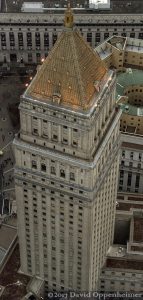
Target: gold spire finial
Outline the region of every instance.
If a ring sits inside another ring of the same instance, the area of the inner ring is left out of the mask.
[[[64,24],[66,28],[73,28],[73,16],[72,11],[70,6],[70,2],[68,2],[67,8],[65,12],[65,15]]]

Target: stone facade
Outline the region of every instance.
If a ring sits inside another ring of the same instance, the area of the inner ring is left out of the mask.
[[[124,292],[132,293],[136,293],[141,294],[143,290],[143,241],[142,237],[143,223],[143,199],[142,195],[130,194],[123,194],[118,193],[118,204],[116,215],[116,222],[120,228],[118,228],[118,234],[120,234],[120,238],[124,238],[124,232],[128,231],[128,237],[126,237],[126,241],[124,243],[120,244],[118,238],[118,243],[114,244],[110,249],[108,253],[106,262],[103,268],[100,276],[99,285],[99,290],[103,292],[119,292],[126,293]]]
[[[121,112],[116,106],[115,98],[116,76],[113,71],[107,71],[104,77],[100,81],[92,102],[87,109],[77,108],[73,105],[67,106],[48,98],[34,97],[30,95],[31,88],[30,86],[21,98],[20,109],[20,120],[21,128],[20,135],[16,137],[14,142],[16,163],[15,170],[15,181],[18,212],[18,225],[21,259],[21,270],[25,273],[38,275],[46,281],[45,286],[47,290],[96,290],[101,267],[104,265],[107,252],[113,241],[117,190],[119,149],[120,145],[119,123]],[[64,51],[66,57],[70,56],[69,49],[67,45]],[[82,82],[77,74],[77,80],[81,87]],[[44,73],[46,69],[46,62],[43,68]],[[83,47],[85,47],[85,43],[82,39]],[[52,56],[57,50],[53,50]],[[75,49],[79,47],[78,42]],[[72,31],[68,32],[73,36]],[[86,69],[82,68],[85,73]]]
[[[117,81],[117,85],[118,103],[123,107],[123,111],[120,122],[121,137],[122,143],[120,157],[119,189],[119,191],[128,192],[143,193],[143,184],[142,186],[143,178],[143,111],[142,107],[143,83],[142,76],[143,74],[141,69],[143,68],[143,42],[139,40],[121,37],[113,37],[94,49],[100,56],[100,57],[107,67],[112,67],[116,68],[118,72]]]
[[[20,13],[6,13],[0,14],[0,37],[1,35],[0,44],[0,62],[3,63],[4,61],[11,62],[23,62],[27,64],[38,63],[48,55],[49,50],[51,50],[55,42],[62,32],[63,30],[63,24],[64,14],[55,14],[53,15],[49,13],[38,14],[30,13],[26,14],[18,12]],[[143,37],[142,27],[143,15],[121,14],[104,14],[100,15],[96,14],[75,14],[75,25],[88,43],[94,48],[99,43],[114,35],[117,35],[125,37],[137,38],[142,39]]]
[[[143,193],[143,184],[142,186],[143,178],[143,141],[142,136],[140,136],[132,134],[125,133],[123,134],[122,135],[122,143],[120,161],[120,165],[119,186],[119,191],[130,192]]]

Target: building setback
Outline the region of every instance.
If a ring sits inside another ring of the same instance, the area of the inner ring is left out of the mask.
[[[37,275],[45,279],[45,290],[96,290],[101,267],[105,261],[108,249],[113,242],[118,174],[119,147],[120,147],[119,123],[121,112],[116,106],[115,98],[116,84],[116,76],[113,70],[107,71],[99,56],[84,40],[80,34],[73,27],[73,16],[69,7],[65,16],[65,28],[59,39],[43,64],[38,70],[37,74],[24,94],[21,98],[20,107],[20,121],[21,129],[19,134],[14,141],[16,163],[15,170],[15,183],[18,213],[18,226],[21,262],[21,271],[30,275]]]
[[[142,293],[143,289],[143,224],[143,194],[129,193],[125,193],[123,192],[118,194],[117,199],[118,202],[117,207],[116,215],[115,238],[114,243],[110,249],[108,253],[106,262],[102,270],[100,277],[99,286],[99,290],[103,292],[115,292],[117,291],[123,293],[128,292],[128,294],[135,293]]]

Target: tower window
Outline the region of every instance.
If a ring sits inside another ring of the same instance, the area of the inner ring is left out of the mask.
[[[71,172],[70,175],[70,180],[73,180],[74,182],[75,178],[75,174]]]
[[[130,159],[133,159],[134,153],[132,152],[130,152]]]
[[[33,134],[38,135],[38,129],[34,128],[33,130]]]
[[[56,174],[55,167],[51,166],[51,174]]]
[[[58,139],[57,135],[54,134],[53,136],[53,140],[57,140]]]
[[[75,141],[73,141],[73,146],[77,147],[78,145],[79,144]]]
[[[37,165],[36,161],[32,160],[32,168],[37,169]]]
[[[41,171],[46,172],[46,165],[42,163],[41,166]]]
[[[64,178],[65,178],[65,172],[62,168],[60,171],[60,176]]]
[[[66,144],[68,143],[68,140],[64,138],[63,139],[63,143]]]

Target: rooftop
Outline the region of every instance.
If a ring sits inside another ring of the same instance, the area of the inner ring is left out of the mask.
[[[134,218],[134,226],[133,241],[136,242],[143,242],[143,218]]]
[[[126,70],[125,72],[121,72],[117,73],[117,87],[116,91],[117,95],[121,95],[120,96],[124,95],[125,89],[130,86],[139,85],[137,86],[142,85],[143,87],[143,70],[129,69],[131,68],[127,69]],[[137,107],[136,108],[137,110]]]
[[[132,194],[118,193],[117,198],[117,211],[130,211],[132,209],[143,209],[143,196],[142,194],[138,194],[134,193]]]
[[[143,220],[141,212],[141,210],[134,210],[136,211],[132,211],[132,215],[130,218],[130,225],[128,229],[130,233],[129,237],[127,239],[125,245],[121,244],[121,245],[117,244],[117,242],[111,246],[109,250],[107,255],[106,266],[108,268],[115,268],[139,270],[143,270],[143,254],[142,256],[143,248]],[[124,231],[124,227],[127,226],[125,219],[122,223],[122,231]],[[123,219],[119,219],[120,221]]]
[[[139,208],[143,209],[143,202],[142,204],[140,203],[137,204],[133,203],[128,203],[124,202],[126,203],[120,201],[118,204],[117,209],[117,211],[129,211],[134,208],[141,209]]]
[[[121,258],[107,258],[106,264],[105,267],[108,268],[112,268],[125,269],[123,270],[127,269],[138,270],[143,271],[143,257],[138,257],[138,260],[135,256],[134,260],[132,257],[128,258],[127,257],[123,257]]]
[[[17,229],[15,228],[13,228],[4,224],[2,224],[0,230],[0,248],[2,248],[6,250],[8,249],[14,238],[15,236],[16,238],[17,233]]]
[[[129,86],[130,87],[134,88],[134,86],[143,87],[143,70],[127,69],[126,68],[126,72],[118,73],[117,74],[117,78],[116,95],[117,99],[120,99],[120,97],[126,95],[126,90]],[[120,105],[125,115],[126,114],[136,116],[143,116],[143,106],[138,107],[127,102],[128,103],[122,103],[122,99],[121,101],[119,100]],[[134,133],[135,129],[132,128],[132,127],[127,129],[127,131],[134,130],[130,132],[133,133]]]
[[[131,38],[128,37],[126,40],[127,40],[126,45],[126,46],[125,50],[131,52],[129,51],[133,52],[136,52],[141,54],[142,52],[143,54],[143,41],[139,39]]]
[[[76,0],[71,0],[70,2],[72,7],[76,8],[75,13],[85,14],[89,13],[89,14],[93,13],[98,15],[99,13],[102,14],[135,14],[133,13],[139,14],[143,13],[143,4],[142,0],[131,0],[133,1],[125,0],[111,0],[110,3],[110,9],[99,9],[101,10],[95,9],[89,9],[89,0],[85,1],[86,0],[80,0],[74,1]],[[10,1],[12,0],[8,0],[6,1],[2,1],[1,6],[1,12],[4,13],[4,12],[11,13],[16,13],[21,12],[21,8],[23,3],[26,2],[34,2],[32,3],[38,2],[42,2],[44,6],[44,8],[49,8],[46,12],[44,9],[44,13],[50,13],[50,9],[54,7],[54,13],[59,13],[63,14],[63,10],[61,10],[67,6],[67,1],[65,0],[54,0],[50,1],[50,0],[46,1],[46,0],[41,1],[29,0],[16,0]],[[98,5],[99,6],[95,8],[101,8],[101,5]]]
[[[143,145],[135,144],[136,143],[123,142],[122,145],[122,147],[130,148],[138,150],[143,150]]]
[[[30,281],[30,277],[18,273],[18,272],[20,265],[19,247],[18,244],[15,247],[15,248],[5,266],[2,272],[1,274],[0,272],[0,284],[3,288],[4,286],[4,291],[1,297],[2,300],[9,300],[7,299],[14,300],[18,300],[22,299],[23,296],[27,294],[26,287],[29,281]],[[20,282],[20,285],[17,284],[17,282]]]
[[[73,16],[70,10],[68,9],[65,15],[65,29],[55,44],[53,48],[46,59],[43,64],[40,68],[24,95],[44,102],[48,102],[52,101],[58,104],[61,103],[64,105],[72,106],[74,108],[86,109],[90,106],[92,98],[100,91],[95,87],[101,83],[103,78],[107,71],[103,63],[96,52],[88,45],[83,38],[77,31],[73,29]]]
[[[110,44],[120,50],[123,50],[125,46],[126,39],[127,38],[118,36],[114,36],[110,38],[109,41]]]

